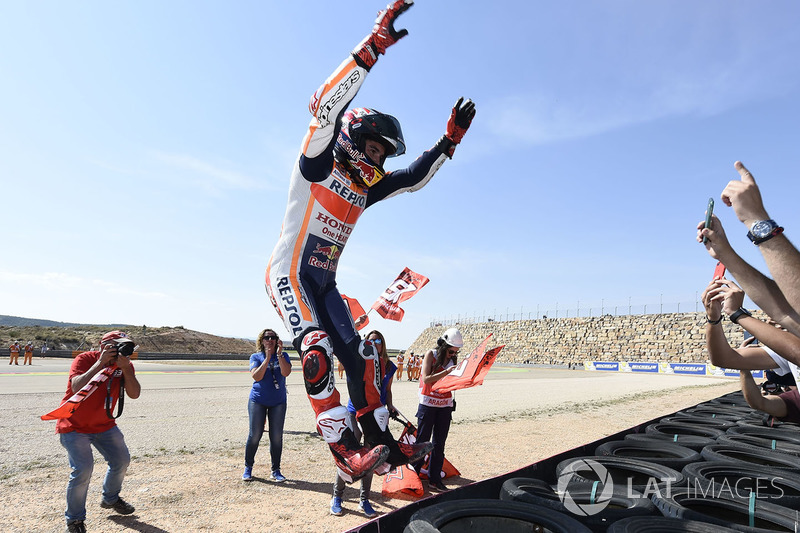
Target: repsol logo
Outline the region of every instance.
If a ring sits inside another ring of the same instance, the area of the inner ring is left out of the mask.
[[[332,179],[327,187],[333,192],[352,204],[361,208],[365,208],[366,196],[358,194],[336,179]]]
[[[360,72],[358,70],[354,70],[348,77],[341,82],[327,100],[320,104],[317,116],[320,124],[324,126],[330,124],[330,114],[333,109],[342,99],[352,86],[360,80],[361,76]]]
[[[297,299],[293,293],[293,289],[289,281],[288,277],[283,277],[278,279],[277,284],[279,298],[284,314],[285,319],[291,326],[292,333],[296,335],[302,331],[300,311],[297,305]]]

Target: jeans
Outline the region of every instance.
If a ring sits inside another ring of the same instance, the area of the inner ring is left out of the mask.
[[[283,440],[283,432],[287,406],[286,402],[273,406],[265,406],[250,399],[248,403],[249,423],[249,433],[245,449],[245,466],[253,468],[257,450],[264,431],[265,424],[268,419],[271,461],[271,468],[273,472],[280,469]]]
[[[71,472],[67,487],[67,505],[65,513],[67,523],[86,519],[86,499],[94,462],[91,446],[95,447],[109,464],[103,484],[102,501],[113,505],[118,500],[123,480],[130,462],[130,455],[122,433],[116,425],[105,432],[97,433],[84,433],[72,432],[60,434],[61,445],[67,450]]]
[[[418,429],[416,442],[422,443],[430,440],[434,446],[430,454],[428,479],[433,483],[441,481],[441,470],[444,460],[445,443],[448,435],[452,417],[453,407],[434,407],[419,405],[417,414],[418,422]],[[424,458],[413,465],[415,469],[419,472],[424,463]]]

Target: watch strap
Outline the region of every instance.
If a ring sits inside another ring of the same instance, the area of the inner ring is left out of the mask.
[[[729,320],[734,323],[738,323],[738,321],[743,315],[752,316],[752,315],[749,311],[742,307],[740,307],[740,308],[729,316]]]
[[[759,245],[780,234],[784,231],[783,227],[777,225],[775,221],[771,219],[765,221],[769,223],[774,228],[770,233],[763,237],[757,237],[753,234],[752,230],[755,225],[762,221],[758,221],[752,225],[747,234],[748,239],[752,241],[754,245]]]

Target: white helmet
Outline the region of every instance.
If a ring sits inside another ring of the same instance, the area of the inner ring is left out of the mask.
[[[464,344],[461,332],[456,328],[450,328],[444,332],[441,337],[442,340],[449,345],[457,348],[461,348]]]

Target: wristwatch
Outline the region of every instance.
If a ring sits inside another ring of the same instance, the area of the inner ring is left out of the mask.
[[[740,308],[729,316],[729,320],[734,323],[738,323],[737,321],[744,315],[746,315],[752,317],[752,315],[749,311],[742,307],[740,307]]]
[[[761,220],[754,222],[747,234],[747,236],[756,246],[783,232],[785,228],[779,226],[774,220],[770,219],[768,220]]]

